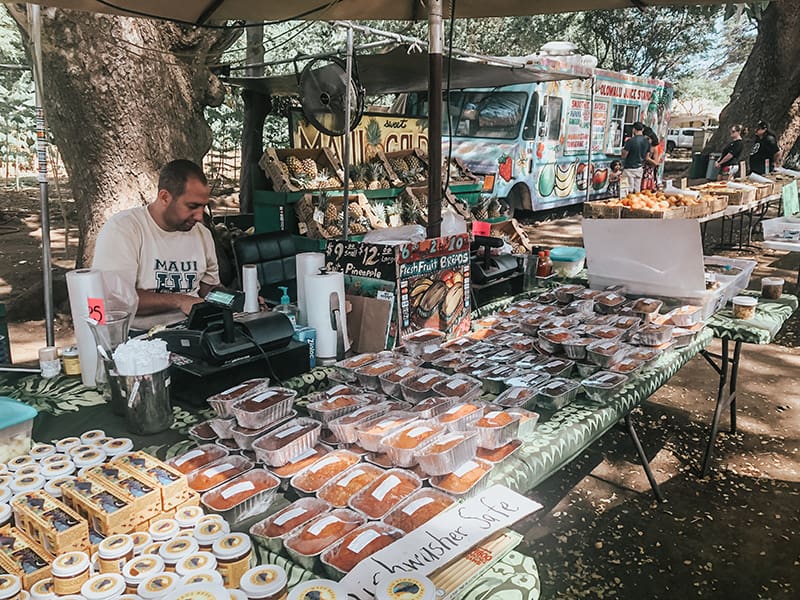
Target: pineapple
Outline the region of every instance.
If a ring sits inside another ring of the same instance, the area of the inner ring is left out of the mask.
[[[379,161],[374,161],[367,164],[367,170],[368,180],[367,189],[371,190],[380,189],[381,187],[381,177],[386,173]]]
[[[389,159],[390,165],[395,172],[400,178],[400,172],[405,172],[409,170],[408,162],[402,157],[394,157]]]
[[[339,225],[330,225],[325,228],[326,235],[330,238],[335,238],[343,236],[343,228]]]
[[[366,173],[367,165],[363,163],[351,166],[351,177],[353,188],[357,190],[362,190],[367,188]]]
[[[366,130],[367,144],[365,148],[365,158],[370,159],[378,154],[378,152],[383,151],[382,136],[382,131],[379,123],[375,118],[371,118],[367,124]]]
[[[337,221],[339,217],[339,212],[335,204],[333,204],[327,194],[323,193],[320,197],[319,208],[324,214],[324,224],[328,225]]]
[[[481,201],[474,209],[475,218],[480,221],[485,221],[489,218],[488,205],[488,201]]]
[[[406,159],[407,165],[408,163],[409,170],[415,170],[424,171],[424,165],[422,161],[414,154],[410,154]]]
[[[298,177],[304,175],[303,164],[301,160],[294,156],[287,156],[285,162],[291,176]]]
[[[370,203],[370,207],[372,211],[375,215],[378,220],[384,223],[388,223],[388,213],[386,205],[380,202],[376,202],[374,203]]]
[[[365,214],[361,206],[356,202],[350,202],[348,206],[349,213],[352,219],[359,219],[364,218]]]
[[[302,160],[301,165],[302,170],[305,175],[311,179],[315,179],[318,175],[318,166],[316,162],[311,158],[306,159]]]

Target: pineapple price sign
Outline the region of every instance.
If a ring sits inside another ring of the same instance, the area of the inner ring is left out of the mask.
[[[354,241],[329,241],[326,247],[326,260],[329,269],[339,271],[348,276],[364,277],[389,281],[395,281],[397,268],[394,247],[389,245],[371,244]]]

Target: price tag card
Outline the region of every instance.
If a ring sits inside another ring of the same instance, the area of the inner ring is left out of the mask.
[[[90,297],[87,298],[88,310],[88,316],[99,324],[103,325],[106,324],[106,315],[104,303],[104,298],[94,298]]]

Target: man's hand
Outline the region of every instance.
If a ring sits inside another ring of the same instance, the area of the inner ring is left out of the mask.
[[[183,313],[188,316],[192,308],[195,304],[204,302],[203,298],[181,294],[177,294],[178,298],[175,299],[178,303],[178,306]]]

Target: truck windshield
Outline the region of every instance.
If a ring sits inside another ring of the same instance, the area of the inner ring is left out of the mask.
[[[450,93],[450,114],[454,136],[507,139],[516,139],[519,134],[528,98],[527,92],[469,91],[460,91]]]

